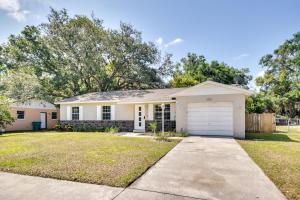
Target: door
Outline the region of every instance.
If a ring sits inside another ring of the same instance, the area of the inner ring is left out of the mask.
[[[188,104],[187,128],[189,133],[193,135],[216,135],[233,136],[233,107],[231,102],[219,102],[215,103],[192,103]]]
[[[43,112],[40,113],[41,128],[42,129],[46,129],[47,127],[47,113]]]
[[[138,131],[145,132],[145,105],[135,105],[135,130]]]

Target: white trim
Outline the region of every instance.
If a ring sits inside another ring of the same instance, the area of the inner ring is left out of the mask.
[[[72,119],[71,114],[72,116],[71,111],[71,106],[67,106],[67,120],[71,120]]]
[[[102,106],[100,105],[97,106],[97,112],[96,110],[97,114],[97,120],[102,120]]]
[[[95,103],[109,103],[114,102],[118,102],[121,100],[108,100],[104,101],[88,101],[80,102],[76,101],[72,102],[55,102],[55,104],[62,104],[60,105],[69,104],[80,104]]]
[[[111,106],[111,120],[115,120],[115,105],[111,105],[110,108]]]
[[[83,120],[83,106],[79,106],[79,120]]]
[[[116,104],[140,104],[155,103],[172,103],[177,101],[175,100],[166,100],[162,101],[146,101],[132,102],[119,102]]]
[[[155,103],[169,103],[176,102],[176,100],[168,100],[158,101],[160,100],[156,101],[146,101],[148,100],[142,101],[126,101],[116,100],[112,100],[110,101],[94,101],[78,102],[65,102],[59,103],[61,102],[57,102],[54,104],[62,104],[60,105],[69,104],[82,104],[99,103],[108,103],[125,104],[138,104]]]

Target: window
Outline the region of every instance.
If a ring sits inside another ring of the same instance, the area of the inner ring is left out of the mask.
[[[102,109],[102,119],[105,120],[111,120],[111,106],[103,106]]]
[[[17,119],[25,119],[25,112],[23,111],[17,111]]]
[[[162,121],[162,112],[161,105],[155,105],[154,114],[154,119],[159,122],[160,121]],[[170,104],[165,104],[164,117],[165,120],[170,120]]]
[[[57,119],[57,112],[52,112],[51,117],[51,119]]]
[[[72,120],[79,120],[79,107],[72,107]]]

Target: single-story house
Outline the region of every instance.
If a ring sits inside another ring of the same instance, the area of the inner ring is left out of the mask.
[[[95,128],[114,127],[118,127],[123,131],[145,132],[150,130],[149,124],[155,120],[160,128],[163,114],[164,112],[164,124],[165,130],[175,130],[178,132],[184,131],[194,135],[217,135],[232,136],[238,138],[245,138],[245,97],[251,95],[251,91],[234,86],[219,83],[211,81],[207,81],[192,87],[184,88],[135,90],[120,91],[98,92],[86,94],[65,99],[56,103],[60,105],[60,121],[62,125],[70,124],[74,126],[90,126]],[[163,113],[162,111],[162,103],[165,108]]]
[[[13,125],[8,125],[5,129],[5,131],[17,131],[32,130],[32,122],[36,121],[41,122],[41,129],[52,129],[58,123],[59,117],[59,110],[52,104],[48,102],[40,100],[34,100],[24,103],[16,103],[12,104],[10,111],[15,120],[12,124]]]

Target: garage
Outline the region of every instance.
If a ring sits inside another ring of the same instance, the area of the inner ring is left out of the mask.
[[[189,134],[196,135],[216,135],[229,136],[233,136],[233,106],[232,102],[216,102],[214,103],[189,103],[187,106],[187,130]]]

